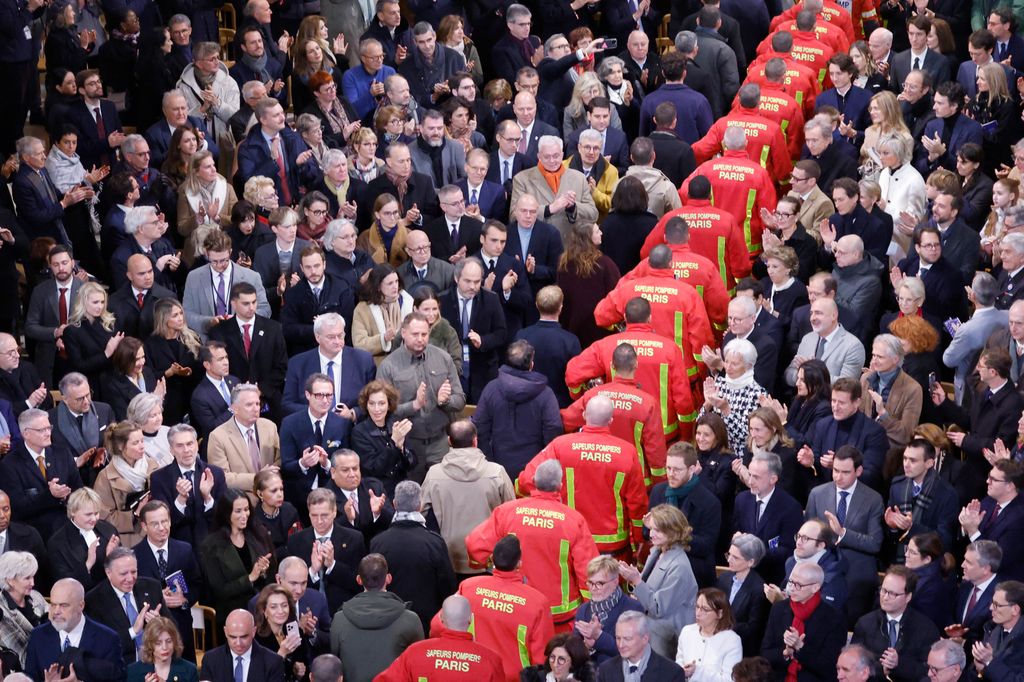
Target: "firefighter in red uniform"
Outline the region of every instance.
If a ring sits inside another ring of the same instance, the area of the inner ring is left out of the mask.
[[[815,32],[817,17],[809,11],[796,14],[797,30],[791,32],[793,39],[792,55],[794,59],[804,63],[814,71],[823,91],[832,87],[831,79],[828,74],[827,64],[834,52],[828,45],[820,41]]]
[[[577,397],[583,393],[586,383],[594,379],[609,381],[613,378],[612,360],[614,349],[621,343],[628,343],[636,349],[638,357],[637,384],[658,398],[666,441],[692,438],[696,411],[682,352],[672,339],[655,333],[650,324],[651,304],[640,296],[628,302],[625,309],[626,331],[598,340],[571,360],[566,367],[566,382],[572,396]]]
[[[834,53],[843,52],[849,52],[850,42],[842,28],[833,23],[819,17],[814,29],[815,34],[818,40],[832,48]],[[794,17],[792,21],[778,23],[774,30],[780,30],[795,31],[799,30]],[[756,53],[760,55],[771,49],[769,34],[756,48]]]
[[[626,303],[639,295],[651,302],[652,316],[652,325],[657,333],[671,337],[684,352],[688,376],[695,377],[700,369],[700,350],[705,343],[713,340],[713,334],[704,303],[694,287],[683,281],[677,280],[671,266],[673,253],[665,244],[654,248],[648,258],[651,271],[650,275],[630,280],[621,280],[611,292],[599,302],[595,310],[595,321],[599,326],[610,327],[623,320]]]
[[[787,150],[791,159],[799,159],[803,144],[803,128],[805,120],[802,108],[796,100],[787,90],[785,84],[786,66],[784,61],[778,58],[772,58],[765,65],[764,80],[758,84],[762,90],[757,111],[763,116],[779,124],[787,143]],[[739,106],[738,96],[733,103],[734,110]]]
[[[408,682],[413,680],[425,682],[504,682],[506,677],[503,673],[501,658],[495,651],[473,640],[473,635],[470,631],[473,614],[469,600],[457,594],[450,596],[443,602],[437,636],[412,644],[386,669],[375,677],[373,682]]]
[[[666,232],[667,225],[675,217],[683,218],[688,228],[688,246],[693,252],[710,260],[716,265],[718,274],[728,294],[732,292],[734,282],[749,275],[751,271],[751,263],[744,237],[743,231],[733,215],[726,211],[712,206],[710,201],[711,185],[707,177],[698,174],[689,180],[687,201],[682,208],[667,213],[649,234],[641,250],[641,256],[646,258],[654,247],[660,243],[668,243]],[[679,245],[669,244],[675,254]],[[712,303],[708,303],[709,317]]]
[[[746,82],[762,85],[769,82],[766,73],[766,64],[770,59],[779,58],[785,63],[786,70],[783,82],[786,90],[802,108],[805,120],[814,115],[817,95],[822,91],[816,74],[811,67],[803,62],[792,59],[793,36],[789,31],[778,31],[770,36],[771,50],[760,56],[748,67]]]
[[[833,23],[839,27],[850,43],[864,38],[863,32],[858,34],[855,28],[856,22],[849,9],[845,9],[831,0],[809,0],[792,6],[773,19],[770,25],[770,31],[774,31],[783,24],[796,19],[799,12],[806,9],[812,12],[823,21]],[[870,19],[874,20],[872,3]],[[867,0],[870,4],[873,0]]]
[[[614,409],[613,418],[609,428],[611,434],[633,444],[637,452],[647,489],[666,478],[665,464],[666,444],[660,413],[656,398],[639,387],[636,380],[637,362],[637,351],[626,342],[615,347],[612,358],[613,379],[587,391],[582,398],[561,411],[566,431],[571,433],[579,430],[584,424],[584,409],[591,399],[601,394],[612,401]]]
[[[761,96],[760,85],[748,84],[741,87],[738,94],[739,106],[724,117],[717,120],[707,134],[692,146],[697,163],[701,164],[721,152],[724,133],[729,127],[742,127],[747,133],[746,150],[749,158],[764,167],[778,184],[787,180],[792,170],[792,163],[786,141],[779,124],[761,114],[758,109]]]
[[[559,461],[564,471],[562,498],[568,506],[580,512],[587,520],[598,548],[603,553],[613,553],[628,559],[643,540],[643,517],[647,510],[647,496],[637,452],[630,443],[612,435],[608,428],[614,413],[613,402],[605,396],[596,396],[590,400],[584,411],[585,425],[580,432],[557,437],[528,464],[517,479],[517,490],[528,493],[534,486],[534,474],[540,464],[553,459]]]
[[[473,529],[465,539],[471,566],[484,567],[499,539],[514,533],[522,544],[522,571],[529,584],[547,596],[556,627],[571,623],[585,593],[587,563],[599,554],[590,528],[582,514],[562,502],[560,491],[562,487],[562,467],[555,461],[537,468],[533,477],[536,487],[527,498],[509,501],[495,508],[490,517]]]
[[[774,183],[766,170],[748,158],[746,151],[746,132],[740,127],[730,127],[725,132],[723,143],[725,151],[721,157],[700,164],[691,176],[703,175],[710,181],[711,187],[710,199],[713,206],[724,210],[731,214],[741,223],[749,259],[756,256],[762,251],[761,238],[763,227],[760,215],[761,207],[773,211],[776,203],[776,192]],[[680,189],[680,197],[687,205],[688,178]]]
[[[496,543],[492,555],[493,573],[467,579],[459,585],[458,593],[469,601],[473,615],[473,630],[476,642],[498,653],[503,661],[505,682],[518,682],[520,672],[524,667],[545,662],[544,646],[555,633],[549,600],[541,591],[526,584],[521,569],[522,552],[520,541],[516,535],[507,535]],[[436,618],[430,629],[433,634]]]
[[[708,317],[716,330],[721,330],[725,328],[729,295],[717,265],[708,258],[694,251],[689,244],[689,226],[685,219],[679,216],[665,220],[664,239],[671,252],[670,268],[674,274],[675,278],[694,287],[704,303]],[[646,259],[623,277],[623,282],[652,275],[655,270]]]

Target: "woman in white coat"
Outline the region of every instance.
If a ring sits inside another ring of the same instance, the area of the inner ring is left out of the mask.
[[[876,146],[883,168],[878,180],[881,190],[881,197],[878,203],[879,207],[893,218],[894,230],[889,255],[898,261],[907,254],[912,238],[912,229],[909,233],[901,223],[899,214],[906,212],[915,216],[919,223],[925,216],[927,197],[925,181],[917,169],[911,164],[912,147],[902,135],[887,134],[882,136]]]
[[[620,575],[632,586],[634,597],[640,602],[649,618],[652,649],[657,653],[671,659],[677,648],[677,638],[683,627],[693,623],[698,589],[686,552],[692,535],[692,529],[685,516],[677,507],[667,504],[655,506],[644,518],[644,524],[648,528],[653,549],[641,573],[635,566],[620,561]]]
[[[695,623],[686,626],[681,630],[675,661],[683,670],[689,682],[732,682],[732,668],[743,658],[741,638],[732,629],[734,622],[727,594],[716,588],[705,588],[698,593],[695,612]]]

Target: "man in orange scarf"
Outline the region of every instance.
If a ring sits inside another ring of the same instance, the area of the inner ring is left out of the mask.
[[[801,562],[792,569],[786,588],[790,599],[773,605],[769,617],[761,653],[770,663],[778,678],[784,677],[786,682],[808,682],[835,679],[835,664],[846,641],[845,628],[836,625],[845,622],[845,616],[821,599],[820,591],[824,580],[824,571],[815,563]]]

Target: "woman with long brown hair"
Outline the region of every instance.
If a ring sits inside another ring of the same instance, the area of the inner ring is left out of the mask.
[[[557,284],[563,290],[564,299],[560,321],[563,327],[577,336],[584,349],[595,341],[608,335],[608,330],[599,328],[595,322],[593,312],[599,302],[613,290],[621,275],[619,269],[611,259],[600,251],[602,239],[601,227],[595,223],[578,222],[573,224],[566,239],[566,247],[559,261],[557,273]]]

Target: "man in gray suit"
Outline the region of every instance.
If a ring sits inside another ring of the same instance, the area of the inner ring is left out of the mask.
[[[257,314],[269,318],[271,311],[260,276],[248,268],[236,266],[230,259],[232,244],[226,233],[216,229],[207,237],[203,244],[208,263],[191,271],[188,275],[184,289],[183,304],[188,326],[199,334],[205,343],[210,329],[221,321],[229,318],[232,313],[230,301],[230,293],[234,283],[243,282],[251,284],[257,291]]]
[[[849,567],[846,576],[848,594],[846,609],[849,627],[862,615],[871,609],[878,584],[877,572],[878,556],[884,536],[882,527],[883,503],[881,496],[869,487],[857,482],[863,471],[863,454],[853,446],[842,446],[835,454],[831,468],[833,481],[815,487],[809,494],[805,519],[824,519],[837,537],[836,545],[846,559]]]
[[[53,277],[36,285],[32,292],[25,319],[25,337],[35,342],[33,359],[43,381],[51,386],[55,377],[54,370],[58,354],[64,351],[61,337],[82,282],[74,276],[75,263],[69,248],[59,244],[52,247],[47,255],[49,270]],[[62,362],[58,373],[63,374],[64,367]]]
[[[424,115],[420,127],[420,135],[415,144],[410,143],[409,148],[414,171],[431,177],[435,191],[442,186],[455,183],[464,176],[465,158],[465,151],[462,144],[447,138],[445,128],[443,115],[438,110],[428,110]]]
[[[399,266],[397,270],[406,291],[415,296],[416,289],[427,284],[432,285],[435,292],[440,293],[446,291],[454,281],[454,266],[447,262],[431,256],[431,243],[427,234],[421,230],[412,230],[407,234],[405,249],[410,259]]]
[[[812,303],[810,309],[810,319],[812,331],[806,334],[800,342],[796,355],[785,371],[786,382],[791,386],[796,386],[797,371],[801,364],[810,359],[820,359],[826,364],[833,383],[841,376],[859,380],[865,359],[864,347],[858,339],[839,324],[839,314],[838,307],[832,298],[820,298]]]
[[[941,357],[944,365],[955,370],[954,382],[956,403],[962,404],[967,378],[974,369],[978,354],[984,347],[989,336],[997,329],[1007,328],[1009,322],[1008,311],[994,308],[999,289],[997,280],[986,272],[978,272],[973,279],[968,297],[975,306],[975,311],[969,320],[956,327],[951,342]]]

